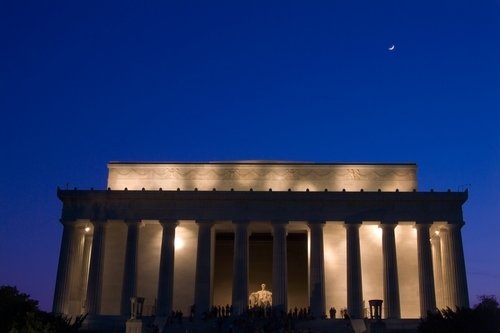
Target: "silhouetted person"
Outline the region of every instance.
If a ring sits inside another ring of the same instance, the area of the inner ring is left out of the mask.
[[[195,313],[195,304],[193,304],[192,306],[191,304],[190,310],[190,314],[189,321],[192,321],[194,317]]]
[[[330,319],[335,319],[336,315],[336,311],[335,307],[331,307],[329,311],[330,313]]]

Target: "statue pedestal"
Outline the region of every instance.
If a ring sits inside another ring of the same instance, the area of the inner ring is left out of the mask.
[[[144,298],[140,297],[130,297],[131,305],[131,318],[126,321],[126,333],[144,333],[143,323],[141,318],[142,318],[143,305],[144,303]]]
[[[126,321],[126,333],[144,333],[143,327],[143,323],[141,319],[130,319]]]
[[[371,322],[369,328],[370,328],[369,331],[371,333],[385,333],[386,331],[386,327],[385,323],[380,320],[376,320],[378,321]]]

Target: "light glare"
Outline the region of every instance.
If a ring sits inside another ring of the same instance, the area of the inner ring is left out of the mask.
[[[184,246],[184,242],[181,238],[177,236],[174,241],[174,246],[176,250],[182,249]]]

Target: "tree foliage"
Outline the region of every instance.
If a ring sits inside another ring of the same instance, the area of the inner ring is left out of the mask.
[[[30,299],[29,295],[19,292],[16,287],[8,286],[2,286],[0,289],[0,332],[10,332],[15,323],[21,323],[26,321],[28,313],[32,313],[38,311],[38,302],[34,300]]]
[[[419,333],[500,333],[500,311],[499,304],[494,296],[480,296],[480,303],[473,308],[458,308],[455,310],[448,308],[428,313],[427,319],[423,319],[419,326]]]
[[[39,310],[38,305],[38,301],[31,299],[29,295],[19,292],[16,287],[8,286],[0,286],[0,332],[4,333],[77,333],[86,316],[77,316],[73,321],[72,319],[61,315],[57,315]]]

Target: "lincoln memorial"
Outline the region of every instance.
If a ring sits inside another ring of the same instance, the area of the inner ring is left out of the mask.
[[[286,312],[295,308],[309,308],[312,316],[319,318],[333,308],[346,311],[352,319],[369,316],[368,300],[382,300],[382,319],[422,318],[431,309],[469,305],[461,231],[464,224],[462,207],[467,199],[467,192],[419,192],[417,184],[417,166],[413,164],[344,164],[255,161],[237,162],[185,163],[108,163],[107,189],[58,189],[57,194],[62,203],[62,238],[53,306],[53,312],[73,316],[88,312],[88,326],[97,329],[124,324],[131,312],[131,297],[144,297],[143,316],[159,318],[166,317],[174,310],[199,318],[214,306],[230,306],[234,317],[246,310],[252,301],[251,295],[264,294],[271,307]]]

